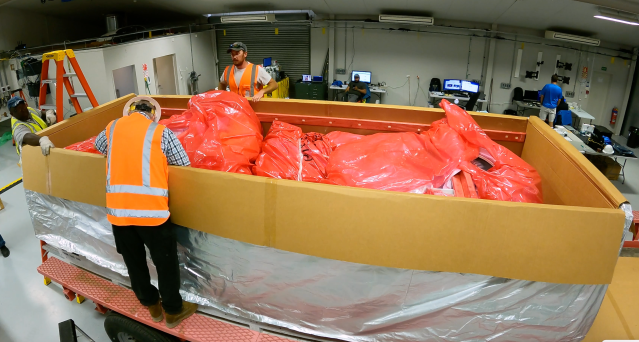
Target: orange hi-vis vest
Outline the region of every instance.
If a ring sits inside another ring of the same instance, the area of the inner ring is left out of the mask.
[[[225,69],[224,74],[225,83],[229,86],[231,92],[239,94],[240,96],[251,97],[256,93],[260,91],[262,87],[258,84],[258,80],[257,76],[258,70],[261,66],[256,65],[249,62],[241,78],[239,87],[236,83],[235,76],[235,69],[234,65],[227,66]]]
[[[108,144],[106,190],[107,218],[113,225],[124,226],[134,225],[143,226],[157,226],[167,221],[170,215],[168,204],[168,163],[161,147],[161,143],[163,132],[166,127],[153,122],[140,113],[131,113],[130,115],[114,120],[107,126],[106,135]]]

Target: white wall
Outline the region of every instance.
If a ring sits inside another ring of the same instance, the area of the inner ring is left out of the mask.
[[[178,95],[188,95],[189,74],[192,70],[191,51],[189,35],[185,34],[154,39],[102,48],[75,51],[78,62],[99,104],[116,99],[113,71],[131,65],[135,66],[137,86],[140,95],[147,94],[144,79],[142,66],[146,63],[148,67],[148,72],[151,79],[149,87],[151,95],[156,95],[157,91],[155,84],[153,65],[153,58],[175,54],[178,83]],[[197,73],[201,75],[199,82],[199,90],[202,92],[214,89],[218,83],[217,69],[215,67],[214,47],[212,41],[213,31],[205,31],[192,34],[193,50],[193,62]],[[66,117],[75,112],[74,108],[68,101],[68,96],[65,89],[64,105]],[[88,98],[80,98],[80,104],[83,109],[91,106]],[[48,96],[47,103],[55,103],[55,87],[51,87],[52,94]],[[81,91],[79,82],[74,78],[74,86],[77,92]],[[50,78],[55,76],[54,68],[50,67]]]
[[[490,111],[496,113],[502,113],[506,109],[516,109],[515,105],[511,104],[512,95],[515,87],[520,87],[525,90],[540,90],[545,84],[549,83],[552,76],[557,55],[561,55],[561,61],[573,64],[571,72],[559,69],[558,74],[570,77],[570,85],[560,84],[564,92],[569,91],[575,91],[575,98],[567,98],[567,102],[577,102],[585,111],[589,110],[586,88],[587,83],[591,81],[594,71],[604,72],[612,75],[612,83],[608,94],[608,98],[605,108],[609,109],[602,113],[588,112],[598,119],[592,122],[596,123],[600,118],[602,124],[612,130],[615,129],[609,123],[610,116],[613,107],[617,107],[621,112],[627,80],[630,75],[630,60],[624,63],[623,59],[615,58],[615,62],[611,64],[611,58],[586,51],[577,51],[556,47],[537,44],[524,44],[523,55],[521,66],[521,75],[517,78],[511,76],[514,72],[514,60],[513,55],[522,44],[518,42],[506,41],[498,41],[496,49],[493,93]],[[541,67],[539,80],[525,78],[525,71],[535,71],[537,56],[539,51],[543,52],[544,63]],[[589,67],[589,72],[587,78],[582,80],[581,71],[582,67]],[[501,82],[511,83],[511,89],[500,89]],[[530,110],[526,112],[538,114],[538,110]],[[602,67],[606,67],[608,71],[602,71]],[[615,126],[621,125],[619,120]]]
[[[482,79],[487,68],[488,56],[488,38],[467,36],[468,31],[460,30],[427,29],[434,32],[409,32],[382,30],[380,26],[351,27],[363,24],[347,24],[347,29],[342,22],[336,24],[334,69],[347,68],[347,75],[335,75],[335,79],[347,81],[352,70],[364,70],[373,72],[372,83],[386,82],[388,94],[383,95],[382,102],[387,104],[408,105],[409,96],[406,75],[410,75],[411,105],[424,106],[428,104],[426,96],[420,91],[416,94],[417,76],[420,76],[421,89],[426,93],[431,78]],[[587,112],[589,103],[585,95],[585,86],[592,76],[593,71],[600,71],[604,66],[613,78],[605,113],[590,113],[597,117],[602,116],[602,123],[608,127],[610,113],[615,105],[621,111],[631,63],[618,57],[613,64],[610,58],[590,52],[592,48],[529,37],[535,33],[529,30],[521,33],[526,34],[520,77],[514,78],[514,55],[523,43],[512,41],[515,35],[507,36],[508,40],[496,39],[492,80],[493,80],[490,112],[501,113],[506,109],[516,109],[511,102],[513,89],[518,86],[526,90],[539,90],[549,82],[554,70],[557,55],[561,55],[561,61],[574,64],[571,71],[558,70],[559,75],[570,76],[570,85],[561,85],[564,92],[573,90],[576,94],[574,98],[568,98],[568,102],[578,102]],[[319,74],[328,46],[328,34],[322,35],[321,27],[311,29],[311,69],[313,74]],[[539,80],[525,79],[525,71],[535,71],[537,54],[543,52],[543,63]],[[588,78],[582,82],[580,69],[588,65],[590,72]],[[488,78],[480,89],[485,93],[492,82]],[[510,89],[500,89],[501,82],[512,84]],[[611,55],[618,53],[608,50]],[[506,28],[514,33],[514,28]]]
[[[310,52],[310,56],[311,60],[310,64],[311,70],[311,74],[317,76],[321,75],[326,56],[328,50],[329,32],[330,31],[327,27],[324,32],[324,34],[321,27],[311,27],[310,34],[311,45]]]
[[[406,75],[410,75],[410,103],[419,106],[426,106],[428,101],[424,94],[428,94],[428,88],[431,78],[452,78],[478,80],[482,79],[482,68],[486,51],[486,39],[482,37],[452,36],[435,33],[391,31],[377,28],[344,28],[344,23],[339,23],[336,30],[335,45],[335,68],[347,68],[347,75],[335,75],[335,79],[344,81],[349,79],[351,70],[372,71],[372,83],[386,82],[388,94],[383,95],[382,102],[388,104],[409,105],[409,86]],[[321,40],[321,48],[313,46],[311,50],[326,51],[329,39]],[[420,90],[417,89],[417,76],[419,76]],[[318,64],[312,58],[312,67]],[[353,59],[353,37],[355,55]],[[323,63],[324,55],[320,58]],[[346,49],[344,42],[346,38]]]
[[[112,70],[134,64],[137,74],[138,89],[142,95],[147,93],[142,73],[142,65],[147,64],[151,78],[150,91],[152,95],[156,94],[153,65],[153,58],[175,54],[178,83],[178,94],[187,95],[188,91],[189,74],[192,70],[191,50],[189,34],[165,37],[106,48],[104,50],[105,69],[107,73],[107,81],[110,85],[111,98],[115,99],[115,90],[113,85]],[[214,48],[211,43],[211,37],[212,31],[206,31],[192,34],[193,50],[193,61],[197,72],[202,75],[199,81],[199,88],[201,92],[215,88],[217,84],[217,74],[215,66]]]

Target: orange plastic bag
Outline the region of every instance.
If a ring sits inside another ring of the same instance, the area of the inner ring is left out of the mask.
[[[86,152],[97,154],[102,154],[97,150],[96,150],[94,146],[97,136],[94,136],[89,139],[67,146],[65,149],[77,151]]]
[[[312,182],[322,182],[326,177],[326,167],[331,150],[329,139],[318,133],[303,133],[300,127],[278,121],[274,121],[263,143],[262,152],[257,159],[253,168],[253,174],[272,178],[307,181]]]
[[[274,121],[265,138],[262,147],[262,152],[258,157],[253,168],[253,174],[271,178],[295,180],[301,180],[301,165],[303,161],[303,156],[301,152],[301,138],[303,134],[301,128],[290,124],[278,121]]]
[[[453,168],[449,166],[447,158],[438,152],[428,137],[414,133],[378,133],[344,144],[336,148],[331,154],[327,168],[327,183],[365,188],[417,193],[424,194],[428,188],[438,188],[443,185],[449,173]]]
[[[477,189],[480,198],[487,199],[518,202],[539,203],[543,202],[541,183],[541,178],[534,168],[508,149],[492,141],[478,125],[471,116],[462,109],[443,99],[439,104],[446,111],[446,117],[451,128],[463,137],[468,143],[477,147],[484,159],[490,160],[493,167],[486,171],[478,167],[470,161],[460,162],[460,168],[470,174]]]
[[[322,182],[327,177],[326,168],[330,155],[332,151],[329,139],[324,134],[310,132],[303,135],[301,139],[301,147],[303,158],[302,180],[312,182]]]
[[[174,132],[184,147],[193,167],[237,173],[251,174],[251,163],[256,159],[260,152],[260,146],[263,140],[261,122],[246,99],[234,93],[223,91],[212,91],[193,96],[189,102],[189,109],[181,114],[159,122]]]
[[[326,137],[330,142],[331,149],[334,150],[338,147],[350,142],[358,140],[365,136],[346,132],[338,131],[334,131],[327,134],[326,133]]]

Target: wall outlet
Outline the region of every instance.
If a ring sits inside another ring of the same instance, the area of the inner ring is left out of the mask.
[[[346,70],[344,69],[339,68],[337,69],[336,70],[336,74],[344,75],[346,74]]]
[[[565,97],[572,98],[574,98],[575,94],[575,92],[573,91],[566,91],[565,93]]]
[[[503,89],[510,89],[511,87],[511,83],[501,83],[501,84],[500,88]]]

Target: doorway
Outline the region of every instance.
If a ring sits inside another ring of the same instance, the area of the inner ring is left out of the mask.
[[[133,93],[138,94],[137,82],[135,74],[135,69],[134,64],[123,68],[116,69],[112,71],[114,83],[116,98],[119,98],[126,95]]]
[[[612,81],[612,75],[607,73],[599,72],[594,72],[592,78],[590,90],[590,95],[588,101],[588,112],[596,118],[594,121],[597,124],[607,127],[610,125],[605,121],[608,119],[612,109],[606,107],[607,103],[608,95]]]
[[[177,95],[176,69],[175,66],[175,54],[165,56],[152,59],[153,60],[155,75],[156,90],[158,95]]]

